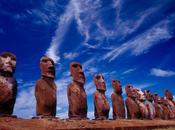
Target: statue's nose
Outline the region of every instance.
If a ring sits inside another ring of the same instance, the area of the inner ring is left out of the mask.
[[[5,64],[9,64],[12,65],[10,57],[7,57],[5,60]]]

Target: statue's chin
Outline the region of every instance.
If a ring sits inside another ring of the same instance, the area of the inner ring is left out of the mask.
[[[0,72],[1,72],[8,75],[12,76],[14,72],[12,69],[4,69],[0,70]]]
[[[79,84],[79,85],[83,86],[85,82],[84,80],[75,80],[73,81]]]
[[[104,92],[107,90],[104,88],[98,88],[97,86],[97,90]]]
[[[42,74],[43,77],[45,77],[53,79],[56,77],[52,74],[48,74],[50,73],[46,74]]]

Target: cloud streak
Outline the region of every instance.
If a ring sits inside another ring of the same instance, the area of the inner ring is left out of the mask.
[[[136,36],[136,37],[123,44],[119,46],[114,48],[113,50],[108,52],[108,53],[104,55],[103,60],[109,59],[107,60],[112,61],[114,60],[119,56],[129,51],[131,52],[131,55],[136,55],[134,56],[140,55],[144,53],[147,53],[151,47],[162,42],[159,41],[166,40],[172,37],[171,34],[168,29],[167,25],[169,21],[165,20],[164,20],[152,27],[152,28],[141,34]]]
[[[165,70],[157,68],[153,68],[150,70],[150,74],[154,76],[161,77],[168,77],[175,76],[175,72],[170,70]]]
[[[59,48],[63,41],[64,37],[66,33],[69,28],[69,26],[73,18],[73,12],[72,8],[73,8],[72,2],[70,2],[67,7],[64,14],[60,17],[58,24],[58,26],[55,33],[55,36],[52,37],[52,42],[51,40],[50,47],[47,49],[46,54],[47,56],[52,58],[55,62],[56,63],[58,63],[60,59],[59,52]]]

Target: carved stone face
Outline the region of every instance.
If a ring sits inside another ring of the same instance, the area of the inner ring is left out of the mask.
[[[44,56],[40,59],[40,64],[41,74],[43,77],[54,78],[55,76],[55,71],[54,62],[51,58]]]
[[[104,78],[102,74],[96,74],[94,77],[94,82],[97,90],[104,91],[106,91],[106,86]]]
[[[153,98],[155,103],[157,103],[161,104],[162,102],[161,98],[156,92],[154,95],[153,93]]]
[[[14,73],[16,66],[16,56],[13,54],[9,52],[5,52],[1,54],[0,55],[0,72],[2,72],[12,74]]]
[[[116,93],[121,95],[122,93],[122,87],[119,80],[112,80],[112,85],[114,89],[114,90]]]
[[[150,92],[149,90],[145,90],[146,99],[149,101],[152,101],[153,100],[153,96]]]
[[[167,99],[172,100],[173,100],[173,96],[171,92],[168,92],[170,91],[166,89],[164,92]]]
[[[141,101],[144,101],[145,100],[145,96],[143,92],[139,89],[134,89],[135,93],[137,94],[137,98]]]
[[[135,92],[134,93],[134,89],[133,86],[129,84],[129,85],[126,86],[125,89],[127,96],[132,98],[136,98],[137,96]]]
[[[84,85],[85,81],[85,76],[83,71],[82,70],[82,65],[80,63],[76,62],[72,62],[70,65],[70,69],[71,75],[73,79],[73,81],[78,83],[82,85]]]

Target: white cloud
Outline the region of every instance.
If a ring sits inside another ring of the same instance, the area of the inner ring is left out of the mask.
[[[34,116],[35,116],[35,110],[36,106],[34,92],[34,84],[33,87],[28,87],[28,88],[21,91],[19,93],[17,97],[16,104],[15,102],[14,114],[18,116],[19,117],[26,117],[24,118],[28,117],[26,118],[30,117],[30,118]]]
[[[123,72],[122,74],[127,74],[132,72],[136,70],[136,68],[133,68],[129,69]]]
[[[125,43],[117,47],[114,47],[114,49],[106,54],[105,54],[103,58],[104,60],[109,59],[109,61],[111,61],[115,59],[119,56],[129,51],[131,51],[131,54],[136,56],[144,53],[148,52],[149,49],[153,46],[162,42],[159,41],[164,40],[166,40],[172,37],[168,29],[167,25],[169,21],[165,20],[163,20],[154,26],[150,29],[143,33],[139,35]]]
[[[170,70],[165,70],[158,68],[153,68],[150,70],[150,74],[158,77],[168,77],[175,76],[175,72]]]
[[[142,89],[149,87],[151,87],[155,85],[154,83],[143,83],[141,84],[133,84],[134,89],[135,88]]]
[[[69,26],[72,20],[73,16],[73,7],[72,2],[70,2],[67,7],[64,14],[59,18],[58,27],[55,33],[55,36],[52,37],[52,42],[51,40],[50,47],[47,49],[46,54],[47,56],[52,58],[55,62],[56,63],[58,63],[60,59],[59,52],[59,48],[63,41],[64,37],[66,33],[69,28]]]
[[[65,53],[63,54],[65,59],[67,59],[71,60],[77,57],[79,54],[75,52],[76,53],[71,52],[69,53]]]
[[[96,89],[95,85],[93,81],[93,80],[90,82],[85,84],[85,88],[87,95],[90,95],[94,93]]]

